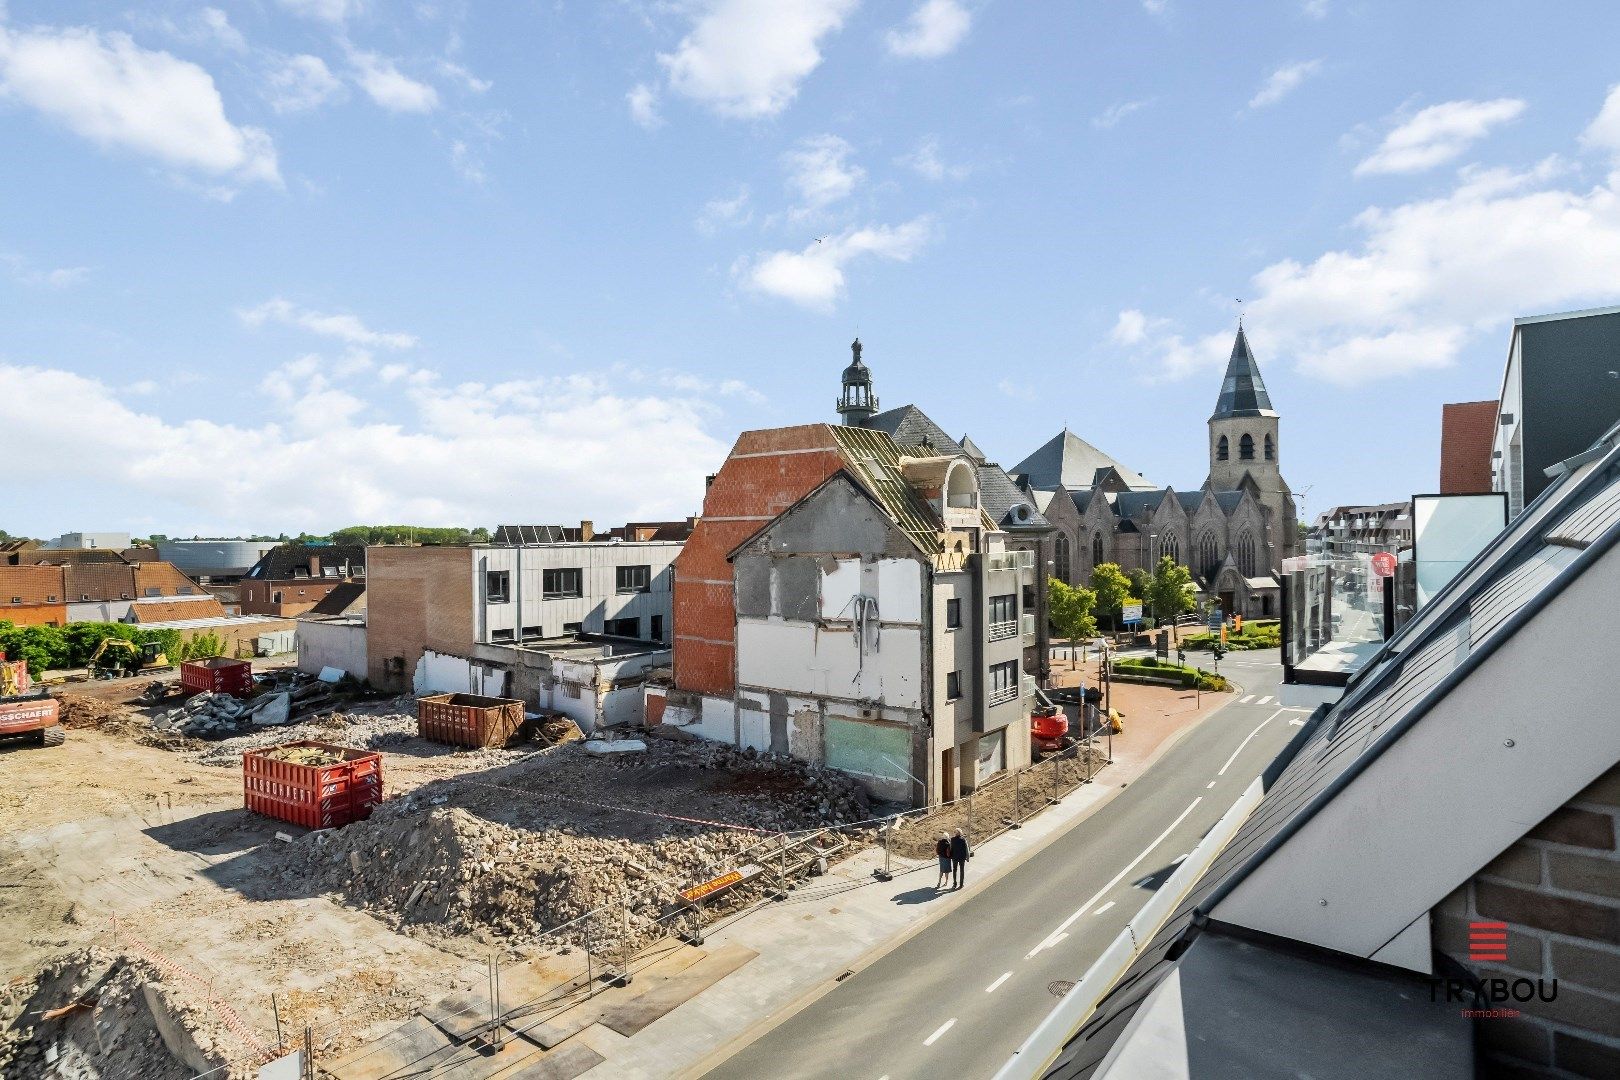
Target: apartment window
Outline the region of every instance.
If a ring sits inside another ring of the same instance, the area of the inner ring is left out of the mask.
[[[322,576],[328,578],[335,578],[339,577],[339,571],[338,567],[332,566],[327,566],[322,568]]]
[[[281,591],[277,591],[272,594],[271,601],[272,603],[279,604],[283,602],[283,594]]]
[[[946,674],[946,694],[947,700],[956,700],[961,697],[960,678],[960,673],[956,671],[952,671]]]
[[[663,617],[660,615],[654,615],[650,617],[651,626],[649,636],[652,640],[660,642],[664,641],[663,622]]]
[[[155,587],[147,587],[144,591],[145,597],[158,597],[162,595],[161,588]]]
[[[994,640],[1017,635],[1017,597],[1014,593],[990,597],[989,602],[989,639]]]
[[[485,599],[487,603],[507,603],[510,599],[510,571],[490,571],[485,573]]]
[[[952,598],[946,600],[945,616],[946,628],[951,629],[961,628],[961,599]]]
[[[605,620],[605,633],[612,636],[636,638],[640,636],[640,618],[621,618],[617,619]]]
[[[563,624],[563,632],[566,634],[571,633],[576,634],[582,632],[582,623],[578,622],[568,622]]]
[[[616,568],[616,592],[621,593],[629,593],[648,592],[650,588],[650,565],[635,565],[633,566],[621,566]]]
[[[544,569],[542,577],[542,590],[544,598],[566,598],[582,596],[582,570],[578,568]]]
[[[1018,662],[1013,660],[990,666],[988,671],[989,679],[988,683],[987,704],[993,706],[1014,700],[1018,695]]]
[[[180,587],[177,591],[177,595],[194,595],[194,590],[188,586]]]
[[[525,640],[539,639],[543,637],[542,626],[524,626],[522,629],[522,635]]]
[[[510,629],[498,629],[493,631],[491,636],[493,641],[500,642],[512,642],[514,639],[514,631]]]
[[[294,579],[308,578],[310,575],[309,571],[304,568],[300,567],[298,568],[294,568],[292,575]]]

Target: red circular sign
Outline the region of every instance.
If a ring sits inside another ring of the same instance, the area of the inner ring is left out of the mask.
[[[1385,552],[1380,552],[1371,556],[1371,569],[1376,576],[1383,578],[1392,577],[1396,570],[1397,560],[1395,555]]]

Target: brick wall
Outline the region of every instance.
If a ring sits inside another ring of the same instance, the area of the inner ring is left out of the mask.
[[[472,553],[466,547],[376,547],[367,549],[367,661],[369,679],[378,689],[409,690],[415,667],[425,648],[467,656],[472,648],[474,631]],[[388,664],[395,657],[403,660],[402,670]]]
[[[1489,401],[1443,404],[1440,458],[1440,494],[1486,493],[1492,490],[1491,454],[1496,431],[1498,402]]]
[[[1503,1002],[1522,1014],[1514,1019],[1476,1019],[1476,1035],[1486,1075],[1526,1077],[1620,1077],[1620,833],[1620,766],[1616,766],[1547,818],[1433,910],[1432,925],[1435,948],[1479,976],[1558,980],[1556,1001]],[[1470,963],[1468,943],[1469,923],[1475,919],[1508,923],[1506,963]]]
[[[733,690],[735,614],[729,553],[845,464],[828,425],[816,424],[743,433],[706,492],[702,515],[675,564],[673,614],[675,683],[682,689],[713,695],[728,695]]]

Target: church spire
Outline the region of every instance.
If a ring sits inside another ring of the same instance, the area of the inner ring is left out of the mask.
[[[878,411],[878,398],[873,394],[871,373],[862,360],[862,344],[857,337],[851,344],[852,360],[842,373],[842,392],[836,408],[845,426],[860,426]]]
[[[1230,359],[1212,420],[1246,416],[1275,416],[1269,396],[1240,321]]]

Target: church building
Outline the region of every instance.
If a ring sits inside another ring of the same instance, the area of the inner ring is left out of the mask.
[[[1182,490],[1155,485],[1065,428],[1008,471],[1053,527],[1051,575],[1073,584],[1086,584],[1095,565],[1111,561],[1126,569],[1151,567],[1165,554],[1190,568],[1202,598],[1217,600],[1225,612],[1263,618],[1279,614],[1281,562],[1295,554],[1299,543],[1294,496],[1280,473],[1279,420],[1244,332],[1240,324],[1214,412],[1208,420],[1208,472],[1201,486]]]

